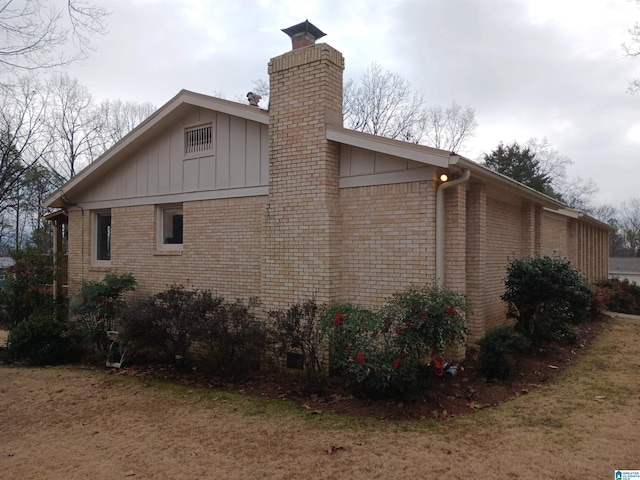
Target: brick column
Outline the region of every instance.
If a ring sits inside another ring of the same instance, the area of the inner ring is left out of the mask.
[[[485,287],[486,283],[487,242],[487,208],[486,185],[479,183],[471,183],[467,196],[467,215],[466,222],[467,228],[466,241],[467,245],[466,266],[466,281],[467,297],[471,303],[473,310],[472,314],[468,321],[468,326],[470,333],[469,341],[478,340],[486,334],[486,326],[485,317],[486,313],[485,304],[487,296]]]
[[[342,75],[345,61],[339,52],[325,43],[297,49],[272,59],[269,65],[270,84],[269,167],[269,195],[264,216],[263,258],[261,267],[262,299],[266,308],[283,307],[315,296],[318,302],[335,301],[338,294],[340,279],[339,264],[341,239],[340,234],[339,195],[339,146],[326,140],[325,129],[327,123],[342,123]]]
[[[464,293],[466,292],[466,214],[466,184],[460,184],[446,191],[444,196],[445,230],[444,273],[444,285],[448,288]]]
[[[540,206],[531,202],[523,202],[521,209],[521,251],[524,256],[534,256],[539,254],[541,250],[542,242],[541,234],[542,230],[541,226],[542,210]]]

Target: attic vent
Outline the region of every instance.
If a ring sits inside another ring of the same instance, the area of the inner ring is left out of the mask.
[[[187,154],[200,152],[212,149],[212,125],[200,127],[189,129],[185,131],[185,153]]]

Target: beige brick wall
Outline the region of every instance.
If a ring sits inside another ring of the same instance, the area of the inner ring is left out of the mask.
[[[340,205],[342,213],[342,239],[340,263],[341,279],[341,294],[339,300],[365,305],[380,305],[393,293],[411,284],[422,284],[434,281],[435,263],[435,193],[432,182],[409,183],[351,188],[343,188],[340,192]]]
[[[82,280],[101,280],[109,269],[121,273],[132,273],[138,281],[138,292],[153,293],[163,290],[175,283],[189,288],[210,289],[216,294],[232,299],[260,295],[260,272],[262,219],[266,197],[247,197],[243,198],[187,202],[183,203],[184,217],[184,242],[182,252],[169,252],[156,249],[156,205],[112,208],[112,242],[110,267],[96,267],[91,265],[91,212],[70,212],[69,253],[69,291],[72,296],[79,291]],[[84,216],[83,229],[75,228]]]

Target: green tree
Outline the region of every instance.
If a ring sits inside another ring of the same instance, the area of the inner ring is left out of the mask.
[[[553,195],[550,176],[542,171],[540,163],[535,154],[529,147],[522,147],[516,142],[506,146],[501,142],[496,149],[489,154],[484,155],[484,163],[487,168],[507,176],[525,185],[538,191],[549,195]]]

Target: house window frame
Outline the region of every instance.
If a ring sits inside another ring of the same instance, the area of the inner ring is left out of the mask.
[[[182,229],[182,243],[166,243],[165,240],[167,238],[165,234],[165,212],[168,210],[180,210],[182,213],[182,217],[184,220],[184,209],[182,203],[178,203],[174,204],[164,204],[156,206],[156,240],[157,250],[164,251],[182,251],[184,243],[184,222]]]
[[[91,236],[92,240],[92,264],[95,266],[110,266],[112,258],[113,226],[113,215],[111,209],[104,209],[100,210],[92,211],[92,232]],[[108,236],[106,240],[108,245],[108,259],[103,258],[99,258],[99,241],[98,237],[100,234],[100,228],[99,230],[100,222],[99,217],[107,214],[109,215]]]
[[[185,157],[199,156],[204,152],[211,152],[213,149],[213,122],[195,125],[184,128],[184,153]]]

